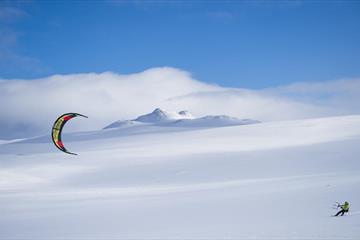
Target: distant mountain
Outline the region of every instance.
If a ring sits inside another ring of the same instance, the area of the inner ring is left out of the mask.
[[[138,124],[147,124],[161,126],[187,127],[219,127],[226,126],[241,125],[259,123],[259,121],[250,119],[240,119],[232,117],[225,115],[211,115],[199,118],[195,118],[190,112],[184,110],[179,112],[171,112],[156,108],[153,112],[140,116],[132,120],[117,121],[112,123],[103,129],[126,127]]]
[[[211,116],[207,116],[199,118],[188,120],[190,119],[185,119],[177,120],[174,124],[178,125],[176,126],[191,127],[219,127],[224,126],[243,125],[259,123],[260,123],[260,121],[249,119],[240,119],[233,117],[232,117],[225,115],[209,115]]]
[[[131,121],[135,121],[147,123],[154,123],[158,122],[171,121],[181,119],[192,119],[194,118],[188,111],[172,112],[165,111],[159,108],[156,108],[154,111],[148,114],[142,115]]]
[[[119,120],[112,123],[104,128],[104,129],[115,128],[123,127],[127,127],[131,126],[135,124],[146,123],[158,124],[161,123],[172,122],[181,119],[193,119],[194,117],[189,112],[184,110],[179,112],[171,112],[163,110],[159,108],[156,108],[153,112],[143,115],[140,116],[135,119],[131,120]]]

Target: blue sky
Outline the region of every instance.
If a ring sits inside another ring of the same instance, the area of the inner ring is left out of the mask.
[[[232,87],[261,88],[284,85],[294,82],[324,81],[345,78],[355,78],[360,76],[360,1],[192,1],[145,1],[75,1],[66,3],[65,1],[28,1],[24,2],[4,1],[0,3],[0,78],[7,79],[23,78],[30,79],[59,74],[113,71],[124,74],[139,72],[152,67],[168,66],[182,69],[191,72],[194,78],[206,82]]]

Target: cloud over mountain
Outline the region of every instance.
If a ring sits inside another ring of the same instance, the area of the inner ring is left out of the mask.
[[[149,69],[139,73],[124,75],[110,72],[61,75],[56,75],[41,79],[27,80],[0,80],[0,139],[5,139],[30,136],[48,133],[55,118],[65,112],[78,112],[89,116],[88,120],[66,126],[71,130],[78,130],[99,129],[108,123],[117,119],[131,119],[144,112],[148,112],[158,107],[180,111],[186,109],[198,116],[227,114],[236,117],[257,119],[261,121],[281,120],[344,114],[356,114],[360,112],[359,100],[360,92],[360,81],[356,79],[316,83],[301,83],[277,88],[258,90],[253,90],[226,88],[201,82],[192,78],[188,72],[168,67]]]

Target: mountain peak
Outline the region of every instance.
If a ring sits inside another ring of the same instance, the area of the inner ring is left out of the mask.
[[[153,114],[161,116],[166,116],[167,114],[168,113],[160,108],[156,108],[151,114]]]
[[[188,119],[193,118],[191,114],[187,111],[184,110],[179,112],[171,112],[163,110],[159,108],[157,108],[148,114],[142,115],[132,121],[144,122],[147,123],[151,123],[167,121],[182,119]]]

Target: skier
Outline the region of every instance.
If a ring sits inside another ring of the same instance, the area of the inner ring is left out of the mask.
[[[347,213],[349,210],[349,204],[346,200],[345,203],[342,205],[339,204],[338,207],[341,207],[341,209],[338,213],[337,212],[335,216],[338,216],[340,213],[342,217],[346,211]]]

